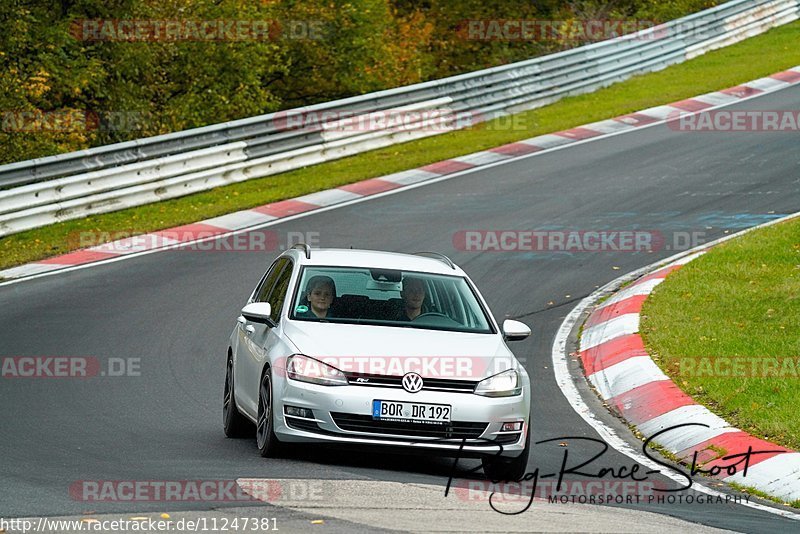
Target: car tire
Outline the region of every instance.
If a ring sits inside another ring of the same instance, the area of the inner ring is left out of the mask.
[[[230,438],[239,438],[252,436],[253,426],[251,422],[245,416],[241,414],[237,407],[234,392],[233,358],[229,352],[227,359],[226,368],[226,375],[223,396],[223,422],[225,435]]]
[[[274,413],[273,392],[271,374],[271,368],[267,367],[263,373],[259,386],[258,412],[256,434],[257,446],[262,457],[278,457],[283,450],[282,444],[278,439],[274,432]]]
[[[496,481],[516,481],[520,480],[525,476],[530,452],[531,429],[529,425],[527,430],[525,444],[524,448],[520,455],[512,458],[508,458],[486,457],[482,458],[482,465],[484,473],[489,480]]]

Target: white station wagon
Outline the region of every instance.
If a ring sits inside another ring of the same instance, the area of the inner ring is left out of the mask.
[[[242,310],[230,337],[224,393],[224,427],[227,437],[252,436],[252,423],[256,425],[257,446],[263,457],[274,456],[294,441],[383,446],[404,450],[481,458],[485,474],[492,480],[516,480],[524,474],[530,449],[530,381],[527,373],[506,345],[506,341],[525,339],[531,330],[523,323],[507,319],[500,328],[470,278],[447,257],[436,253],[407,254],[348,249],[311,249],[302,243],[280,255],[271,265]]]

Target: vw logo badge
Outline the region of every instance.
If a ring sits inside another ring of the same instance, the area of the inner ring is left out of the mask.
[[[420,391],[423,387],[423,381],[422,377],[418,374],[414,372],[409,372],[403,376],[402,381],[402,385],[405,390],[411,393],[415,393]]]

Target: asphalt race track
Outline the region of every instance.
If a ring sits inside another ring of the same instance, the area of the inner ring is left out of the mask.
[[[0,386],[0,516],[75,515],[84,512],[198,510],[225,507],[217,503],[87,503],[70,498],[69,487],[79,480],[191,480],[251,477],[286,479],[375,480],[444,485],[452,462],[442,459],[303,447],[292,459],[265,460],[258,456],[254,440],[226,440],[221,427],[221,400],[227,339],[240,309],[256,282],[278,252],[208,252],[173,250],[0,287],[0,356],[79,356],[140,358],[141,376],[70,379],[2,379]],[[797,132],[745,133],[684,133],[659,125],[464,174],[455,178],[291,220],[266,229],[275,233],[308,232],[319,236],[321,246],[405,251],[434,250],[447,254],[471,275],[499,319],[516,316],[532,326],[533,337],[511,346],[533,377],[533,439],[596,435],[573,410],[554,382],[550,353],[555,332],[576,301],[617,276],[675,253],[665,248],[654,252],[477,252],[454,249],[453,235],[464,230],[641,230],[661,232],[670,244],[676,232],[703,232],[705,241],[800,210],[800,153]],[[775,532],[799,529],[800,523],[741,505],[639,504],[635,508],[716,527],[749,532]],[[800,109],[800,85],[725,109]],[[534,447],[528,467],[558,471],[565,451],[557,441]],[[611,449],[602,459],[602,466],[628,466],[632,461]],[[597,448],[575,441],[569,444],[570,456],[589,458]],[[468,529],[453,515],[453,529]]]

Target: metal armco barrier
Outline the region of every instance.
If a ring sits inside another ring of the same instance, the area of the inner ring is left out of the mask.
[[[0,236],[67,220],[173,198],[232,183],[270,175],[464,127],[493,118],[543,106],[570,95],[589,92],[637,74],[658,70],[731,44],[800,18],[800,0],[737,0],[636,33],[529,60],[452,77],[271,114],[107,146],[0,166]],[[400,126],[385,118],[399,115],[406,120]],[[436,127],[425,127],[434,119]]]

